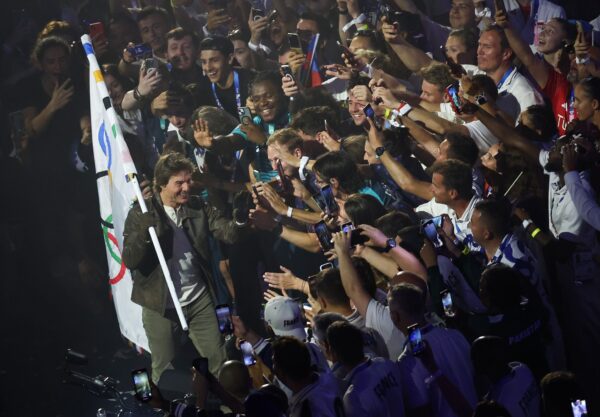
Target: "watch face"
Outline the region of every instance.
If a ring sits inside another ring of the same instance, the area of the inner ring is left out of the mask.
[[[391,238],[389,240],[388,238],[387,245],[391,248],[395,248],[397,245],[395,239]]]
[[[385,151],[385,148],[383,147],[379,147],[375,149],[375,153],[378,157],[382,156]]]

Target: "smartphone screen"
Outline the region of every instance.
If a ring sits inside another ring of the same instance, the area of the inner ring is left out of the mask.
[[[233,331],[233,327],[231,319],[231,313],[229,305],[225,304],[215,306],[215,310],[218,322],[219,330],[222,334],[231,334]]]
[[[255,360],[252,344],[244,340],[240,342],[240,348],[242,353],[244,365],[249,366],[255,365],[256,363],[256,358]]]
[[[143,66],[147,74],[150,74],[157,70],[158,66],[158,61],[154,58],[146,58],[143,62]]]
[[[458,114],[462,113],[463,104],[462,100],[458,94],[459,89],[459,85],[458,81],[446,87],[446,92],[450,99],[450,104],[454,111]]]
[[[573,417],[587,417],[588,414],[586,400],[584,399],[578,399],[576,400],[571,402]]]
[[[332,236],[324,221],[321,221],[314,225],[314,230],[317,235],[318,239],[323,251],[327,251],[332,250],[333,246],[331,242]]]
[[[128,49],[131,54],[134,55],[135,59],[137,60],[141,59],[146,58],[152,55],[152,50],[150,46],[144,43],[140,43],[142,44],[138,44],[133,47]]]
[[[455,315],[451,293],[447,290],[443,290],[441,293],[442,304],[444,312],[444,314],[448,317],[454,317]]]
[[[363,109],[364,114],[369,118],[373,120],[374,120],[375,116],[375,113],[373,109],[370,104],[367,104]]]
[[[321,194],[323,198],[323,201],[325,205],[324,210],[326,215],[333,215],[339,213],[339,207],[333,195],[333,192],[330,185],[327,185],[321,189]]]
[[[240,107],[239,109],[238,107],[238,112],[240,123],[243,125],[250,125],[252,122],[252,115],[250,109],[247,107]]]
[[[141,401],[146,402],[152,398],[150,382],[149,376],[147,370],[145,368],[132,371],[132,378],[136,397]]]
[[[414,355],[419,355],[424,350],[424,346],[420,329],[417,324],[408,327],[409,334],[408,337],[411,350]]]
[[[346,223],[345,223],[340,226],[340,231],[347,233],[348,233],[355,229],[354,225],[350,222]]]
[[[302,51],[302,45],[299,37],[297,33],[288,33],[287,36],[288,41],[291,49]]]

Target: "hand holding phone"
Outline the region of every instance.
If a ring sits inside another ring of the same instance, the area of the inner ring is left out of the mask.
[[[436,216],[436,217],[422,221],[421,226],[421,231],[424,236],[433,244],[435,248],[440,248],[443,246],[443,242],[436,229],[443,226],[443,216]]]
[[[238,109],[238,114],[240,122],[243,125],[248,125],[252,123],[252,115],[249,107],[241,107],[239,108]]]
[[[231,313],[230,306],[226,304],[222,304],[215,307],[215,310],[217,318],[219,330],[222,334],[228,335],[233,333],[233,326],[231,317]]]
[[[324,221],[321,221],[314,225],[314,230],[317,235],[318,240],[320,245],[324,252],[329,251],[333,249],[333,245],[331,241],[332,237],[331,233],[328,228]]]
[[[420,354],[424,351],[425,347],[424,343],[422,339],[421,331],[417,323],[407,327],[408,335],[408,339],[412,354],[416,356]]]
[[[240,340],[240,349],[242,353],[243,361],[244,365],[248,366],[252,366],[256,364],[256,358],[255,358],[252,344],[247,341],[243,340]]]
[[[454,309],[452,297],[451,293],[446,289],[446,290],[441,291],[440,295],[441,295],[443,309],[446,317],[451,318],[455,317],[456,313],[455,309]]]

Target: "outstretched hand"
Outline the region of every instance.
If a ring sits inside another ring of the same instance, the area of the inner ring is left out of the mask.
[[[209,129],[208,123],[202,119],[197,119],[192,126],[194,134],[194,139],[198,145],[204,148],[212,148],[213,136]]]

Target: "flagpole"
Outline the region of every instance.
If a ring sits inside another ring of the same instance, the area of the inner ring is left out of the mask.
[[[111,125],[111,129],[105,129],[115,136],[115,141],[120,155],[122,152],[121,141],[118,140],[118,136],[122,136],[115,111],[110,100],[108,92],[93,49],[90,37],[87,35],[82,35],[81,41],[89,62],[91,72],[94,76],[100,97],[101,97]],[[152,225],[148,230],[166,282],[171,297],[183,330],[187,332],[188,328],[187,322],[184,316],[164,255],[157,236],[155,228]],[[127,173],[128,182],[132,184],[142,213],[146,213],[148,211],[135,173]]]

